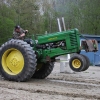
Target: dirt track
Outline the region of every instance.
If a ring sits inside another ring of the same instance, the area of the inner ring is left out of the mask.
[[[72,74],[65,72],[67,73],[60,73],[60,65],[59,63],[55,63],[55,67],[53,71],[47,78],[48,79],[39,80],[33,79],[29,80],[31,81],[18,83],[16,82],[6,81],[1,78],[0,79],[0,100],[100,100],[100,67],[90,67],[87,71],[79,73],[72,73]]]

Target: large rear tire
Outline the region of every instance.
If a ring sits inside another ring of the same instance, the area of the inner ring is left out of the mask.
[[[30,46],[30,45],[25,42],[21,40],[15,40],[13,39],[9,41],[2,45],[0,51],[0,70],[1,74],[6,80],[15,81],[20,81],[20,82],[29,80],[33,75],[36,69],[36,57],[35,53]]]
[[[79,54],[76,54],[72,57],[71,58],[69,61],[69,65],[72,70],[76,72],[80,72],[84,69],[86,65],[86,61],[84,57],[83,56]]]
[[[52,71],[54,67],[54,63],[52,62],[50,63],[42,63],[37,65],[37,71],[36,69],[34,76],[33,74],[33,78],[39,79],[43,79],[47,77]]]

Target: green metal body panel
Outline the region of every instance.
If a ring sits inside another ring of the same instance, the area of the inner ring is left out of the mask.
[[[46,57],[48,57],[53,58],[61,55],[75,53],[80,51],[80,38],[78,29],[74,29],[70,30],[61,32],[54,33],[40,36],[37,37],[37,41],[38,41],[37,45],[47,44],[48,43],[52,43],[60,41],[65,41],[65,45],[64,49],[63,49],[59,47],[55,48],[43,49],[36,49],[35,47],[35,49],[38,53],[39,57],[38,57],[41,62],[45,62]]]

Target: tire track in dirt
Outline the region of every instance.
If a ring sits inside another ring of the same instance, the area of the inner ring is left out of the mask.
[[[1,83],[0,81],[0,87],[5,88],[11,89],[24,91],[32,93],[46,94],[53,95],[60,95],[70,97],[77,98],[78,96],[78,98],[93,99],[100,99],[100,96],[95,94],[92,94],[90,93],[91,91],[87,94],[88,93],[83,93],[86,92],[85,89],[82,89],[87,86],[83,85],[82,88],[77,85],[76,86],[75,88],[73,85],[70,85],[66,83],[67,84],[63,83],[56,82],[52,82],[49,80],[33,80],[29,82],[23,83],[11,82],[3,81],[3,79]],[[65,91],[64,89],[62,90],[58,88],[59,86],[63,86],[64,88],[66,85],[66,90],[68,89],[68,91]],[[88,88],[92,88],[96,89],[96,87],[91,86]],[[76,90],[74,92],[73,90],[73,86]],[[34,85],[37,83],[38,83],[38,85]],[[80,88],[81,90],[81,91],[79,90]],[[57,88],[56,85],[58,86]],[[68,86],[69,88],[67,88]],[[78,86],[78,90],[77,88]],[[46,85],[48,86],[45,86]]]
[[[52,98],[52,100],[71,100],[74,98],[74,100],[100,100],[100,77],[95,76],[94,72],[95,70],[96,75],[100,75],[98,74],[100,70],[98,67],[97,69],[95,68],[89,70],[88,73],[76,73],[72,74],[66,73],[59,73],[58,66],[58,64],[55,70],[54,68],[54,72],[50,74],[47,78],[47,79],[40,80],[32,79],[30,81],[26,82],[15,82],[3,80],[4,79],[0,78],[0,90],[2,87],[2,91],[4,89],[6,93],[6,89],[8,94],[10,90],[11,93],[15,93],[16,96],[16,91],[18,91],[20,97],[22,97],[24,94],[24,92],[29,94],[32,95],[34,94],[33,98],[37,94],[40,100],[44,100],[40,98],[44,96],[42,95],[46,95],[47,96],[45,100],[50,100],[51,100],[51,96],[52,97],[57,97],[61,98],[59,99]],[[36,100],[37,96],[35,99],[31,99],[32,100]],[[66,98],[70,98],[71,99],[66,99]],[[19,93],[23,93],[23,95],[21,94]],[[21,99],[24,100],[26,99]],[[13,92],[11,92],[12,90]]]
[[[56,73],[57,74],[52,73],[49,77],[48,75],[48,79],[60,80],[67,81],[80,82],[94,84],[100,84],[100,80],[98,79],[89,78],[80,76],[81,77],[76,77],[68,74]]]

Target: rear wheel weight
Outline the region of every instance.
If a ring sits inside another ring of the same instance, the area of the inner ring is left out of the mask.
[[[33,75],[36,69],[36,57],[35,53],[30,46],[30,45],[25,42],[21,40],[13,40],[13,39],[9,41],[2,45],[0,51],[0,61],[1,59],[0,66],[0,70],[1,74],[6,80],[17,81],[26,81],[30,79]]]
[[[85,59],[82,55],[78,54],[75,55],[70,59],[69,64],[70,67],[73,71],[80,72],[82,71],[86,63]]]
[[[24,60],[23,56],[19,50],[12,48],[7,50],[6,50],[3,55],[2,58],[2,66],[5,72],[9,74],[10,75],[16,75],[20,73],[23,69],[24,65]]]

